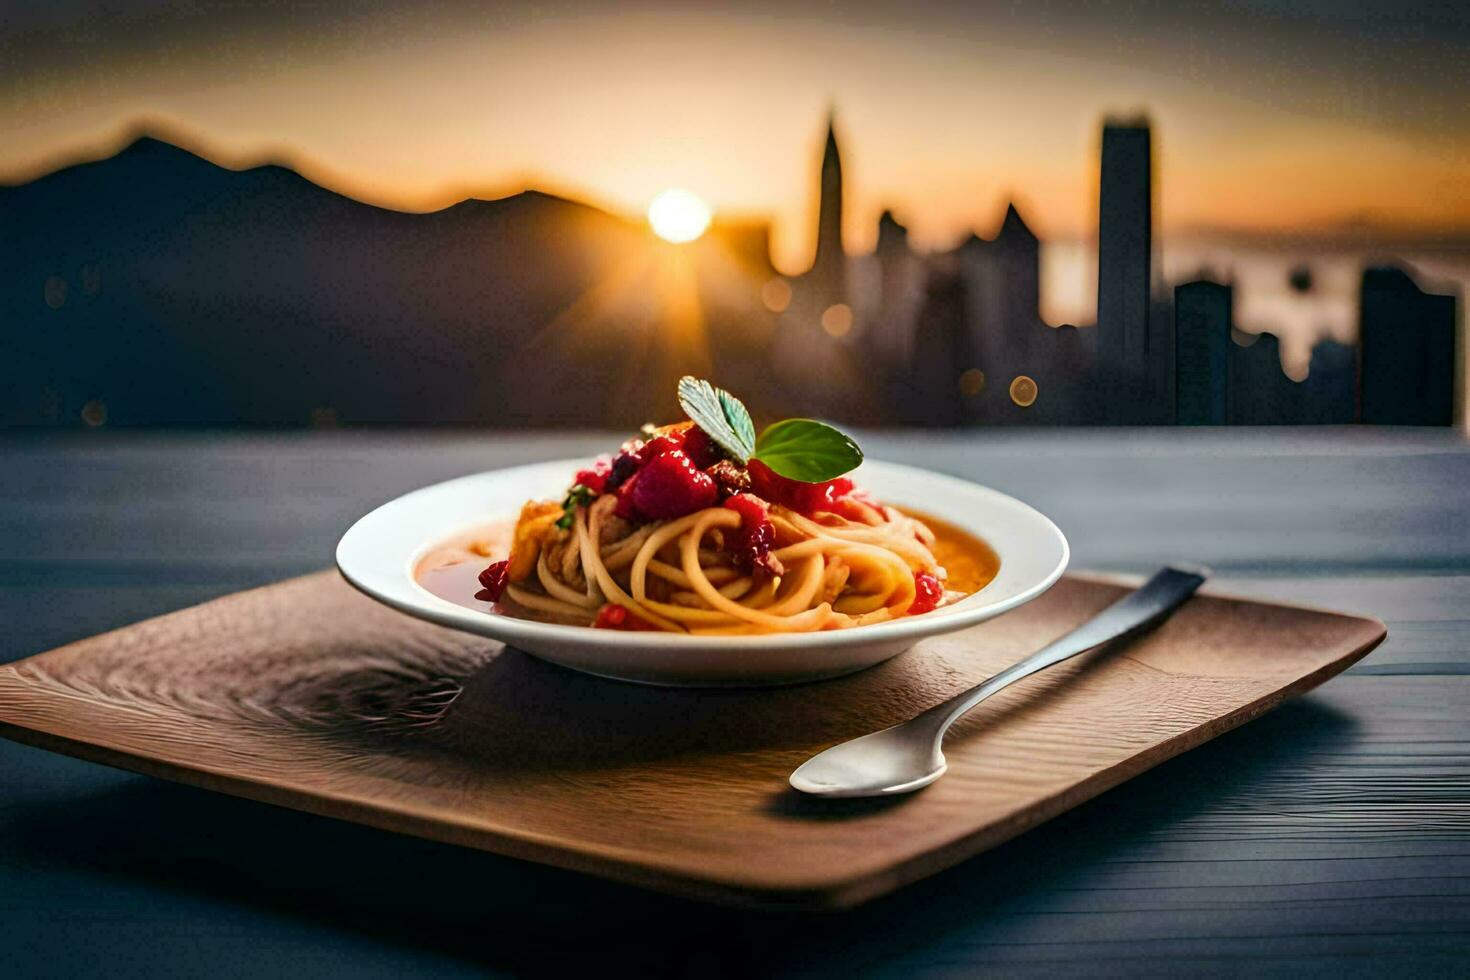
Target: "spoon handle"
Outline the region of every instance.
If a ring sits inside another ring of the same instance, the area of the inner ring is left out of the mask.
[[[1105,609],[1101,613],[1027,658],[996,674],[979,685],[925,711],[922,715],[939,722],[939,736],[959,718],[986,698],[1023,678],[1108,642],[1139,632],[1158,622],[1189,598],[1208,577],[1209,570],[1201,566],[1169,566],[1160,570],[1138,589]]]

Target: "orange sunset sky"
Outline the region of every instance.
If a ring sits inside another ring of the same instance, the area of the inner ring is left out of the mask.
[[[1045,240],[1086,239],[1094,224],[1098,125],[1104,113],[1147,109],[1156,124],[1160,223],[1164,233],[1333,234],[1350,227],[1409,242],[1470,240],[1470,76],[1465,63],[1470,21],[1454,4],[1408,4],[1377,11],[1328,3],[1146,4],[987,4],[817,5],[794,1],[721,13],[695,4],[362,4],[351,15],[284,4],[240,5],[142,3],[121,8],[69,1],[8,13],[1,27],[0,181],[23,181],[70,159],[106,154],[138,119],[158,120],[222,163],[286,160],[320,183],[373,203],[417,211],[534,186],[635,215],[666,186],[689,187],[720,216],[770,216],[777,267],[797,272],[810,260],[814,173],[828,104],[835,104],[846,158],[849,249],[870,249],[880,209],[891,206],[921,246],[945,246],[974,228],[988,234],[1011,195]]]

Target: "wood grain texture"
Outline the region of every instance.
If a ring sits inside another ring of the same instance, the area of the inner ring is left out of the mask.
[[[1122,594],[1118,583],[1072,576],[1027,607],[959,634],[933,639],[885,665],[839,681],[768,691],[669,691],[598,680],[547,665],[489,641],[423,624],[384,609],[326,573],[228,597],[0,668],[0,733],[47,748],[264,801],[699,897],[764,906],[845,906],[857,904],[981,852],[1275,706],[1352,664],[1384,637],[1375,620],[1214,596],[1199,596],[1153,633],[1122,648],[1100,650],[1005,691],[963,719],[946,742],[949,775],[920,795],[876,803],[808,800],[785,789],[786,774],[821,747],[898,721],[982,679],[1073,627]]]

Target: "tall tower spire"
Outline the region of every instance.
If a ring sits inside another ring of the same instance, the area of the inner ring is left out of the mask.
[[[811,275],[832,303],[840,301],[845,297],[845,257],[842,242],[843,204],[842,171],[840,152],[835,132],[835,108],[829,109],[828,126],[821,171],[816,255]]]
[[[1150,128],[1146,119],[1131,121],[1107,120],[1103,130],[1099,190],[1099,260],[1097,321],[1102,349],[1113,370],[1142,373],[1148,349],[1148,307],[1151,276],[1152,173]]]
[[[1172,422],[1173,384],[1165,378],[1172,373],[1172,347],[1151,329],[1149,308],[1152,282],[1152,135],[1147,118],[1132,120],[1105,120],[1102,136],[1099,193],[1097,326],[1099,359],[1110,390],[1107,405],[1111,420],[1146,424],[1163,419],[1150,413],[1160,411]]]

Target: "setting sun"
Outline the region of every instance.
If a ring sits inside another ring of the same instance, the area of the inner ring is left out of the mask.
[[[698,238],[706,231],[711,219],[711,213],[707,204],[692,192],[680,189],[670,189],[662,192],[653,199],[648,210],[648,219],[651,227],[658,236],[672,243],[686,243]]]

